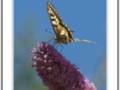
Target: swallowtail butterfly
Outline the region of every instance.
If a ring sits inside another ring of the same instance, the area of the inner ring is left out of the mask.
[[[68,28],[68,27],[63,21],[61,17],[52,4],[48,1],[47,5],[47,9],[51,23],[53,27],[54,31],[56,35],[55,39],[57,42],[58,43],[68,44],[66,43],[70,42],[80,41],[90,43],[95,43],[88,40],[80,39],[74,39],[73,36],[73,31]]]

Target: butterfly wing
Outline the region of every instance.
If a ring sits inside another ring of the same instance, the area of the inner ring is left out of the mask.
[[[59,32],[57,28],[57,26],[58,26],[60,21],[62,21],[62,19],[57,12],[53,6],[49,1],[47,4],[47,9],[51,23],[56,34],[58,37]]]
[[[97,44],[97,43],[87,40],[81,39],[74,39],[74,41],[78,41],[90,43]]]
[[[50,20],[52,24],[52,25],[57,37],[61,40],[61,44],[62,43],[68,44],[66,43],[69,42],[69,38],[72,42],[74,40],[73,37],[73,33],[67,26],[63,21],[61,17],[57,11],[55,9],[53,5],[49,2],[47,4],[47,8]]]

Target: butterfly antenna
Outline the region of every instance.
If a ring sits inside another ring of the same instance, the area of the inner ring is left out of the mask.
[[[55,36],[55,35],[46,29],[46,32],[48,32],[53,35]]]
[[[47,43],[53,40],[55,38],[53,38],[48,41],[47,42]]]

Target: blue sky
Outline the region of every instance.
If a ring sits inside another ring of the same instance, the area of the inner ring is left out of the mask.
[[[62,0],[48,0],[51,2],[58,12],[67,26],[73,31],[74,31],[74,35],[73,33],[74,38],[84,39],[88,40],[99,43],[97,44],[86,43],[80,42],[68,43],[67,45],[63,45],[64,47],[62,54],[64,56],[73,63],[75,63],[81,70],[84,75],[91,80],[94,76],[101,64],[101,58],[106,56],[106,0],[68,0],[70,1],[66,0],[64,1]],[[36,37],[41,38],[39,39],[41,40],[37,42],[43,41],[47,41],[51,39],[50,38],[54,37],[45,31],[45,29],[49,30],[50,32],[54,33],[49,17],[47,11],[47,0],[14,0],[14,38],[16,38],[19,34],[20,33],[22,28],[25,24],[25,20],[28,19],[32,18],[36,22],[35,33],[37,33]],[[62,50],[61,49],[60,45],[58,48],[58,51]],[[28,37],[26,32],[26,35],[29,39],[29,35]],[[36,43],[36,46],[32,46],[35,47],[38,45]],[[39,32],[41,36],[39,37]],[[105,90],[105,88],[102,89]]]

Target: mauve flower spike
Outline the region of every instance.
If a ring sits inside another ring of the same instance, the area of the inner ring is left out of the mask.
[[[34,53],[34,57],[30,58],[30,61],[34,61],[34,65],[33,63],[32,67],[36,67],[37,69],[35,70],[39,73],[38,74],[42,80],[44,84],[44,85],[49,87],[49,90],[97,90],[93,83],[92,83],[85,77],[83,75],[80,70],[80,69],[77,68],[75,64],[69,63],[71,62],[64,58],[55,48],[54,50],[54,47],[47,43],[43,42],[40,45],[38,42],[37,46],[38,44],[39,51],[34,48],[32,49],[34,50],[30,50]]]

